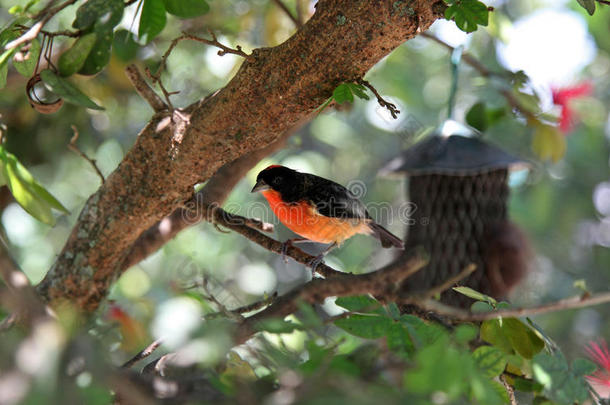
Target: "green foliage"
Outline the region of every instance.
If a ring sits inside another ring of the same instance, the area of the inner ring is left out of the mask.
[[[134,35],[129,31],[124,29],[121,29],[116,31],[114,35],[113,46],[112,46],[114,54],[120,60],[124,62],[128,62],[134,59],[136,56],[139,46],[134,39]]]
[[[59,57],[57,65],[60,75],[65,77],[70,76],[80,70],[84,64],[97,41],[97,33],[92,32],[77,39],[72,46]]]
[[[474,104],[467,112],[465,118],[467,123],[474,128],[482,132],[486,131],[488,128],[506,115],[506,109],[502,108],[488,109],[483,101],[481,101]]]
[[[538,354],[533,360],[532,370],[536,381],[544,387],[544,394],[556,403],[562,405],[568,405],[576,403],[582,403],[590,398],[589,388],[584,378],[584,376],[594,371],[596,366],[584,359],[579,359],[575,360],[570,368],[566,359],[560,352],[551,354],[543,353]]]
[[[0,160],[2,165],[0,179],[0,184],[8,186],[14,198],[24,210],[37,219],[49,225],[55,225],[55,219],[50,210],[55,209],[65,213],[69,213],[63,205],[35,180],[26,168],[19,162],[15,156],[4,149],[4,147],[0,146]]]
[[[324,102],[319,108],[318,106],[318,112],[322,111],[329,105],[334,101],[338,104],[341,104],[347,102],[352,103],[355,96],[362,99],[369,100],[369,97],[366,93],[366,89],[363,85],[354,83],[342,83],[335,88],[331,97]]]
[[[540,123],[536,123],[534,126],[534,131],[532,141],[532,149],[538,156],[542,160],[550,160],[553,162],[557,162],[565,155],[567,146],[566,143],[565,136],[557,127]]]
[[[470,298],[480,301],[486,302],[494,307],[498,303],[494,298],[487,295],[479,292],[469,287],[461,286],[459,287],[454,287],[453,290],[462,294]]]
[[[142,7],[138,32],[139,37],[142,43],[147,44],[152,40],[162,31],[166,24],[167,19],[166,12],[163,0],[144,0]]]
[[[124,9],[124,2],[121,0],[89,0],[77,9],[75,21],[72,24],[75,29],[86,30],[93,28],[96,32],[105,31],[114,27],[121,21]]]
[[[66,101],[78,105],[97,110],[101,110],[105,109],[94,102],[76,87],[65,79],[57,75],[49,69],[46,69],[40,72],[40,76],[46,85],[48,85],[52,92],[59,96]]]
[[[457,26],[463,31],[468,32],[472,32],[476,31],[479,25],[486,26],[488,25],[489,11],[485,4],[477,0],[445,0],[449,5],[445,12],[445,18],[448,20],[454,20]]]
[[[204,14],[208,12],[210,8],[208,4],[205,0],[163,0],[164,5],[167,12],[178,17],[183,18],[191,18],[199,16]]]
[[[29,78],[33,75],[34,71],[40,55],[41,49],[41,45],[39,40],[36,38],[30,42],[27,52],[23,52],[23,46],[18,54],[14,57],[13,61],[13,65],[16,71],[22,75]],[[21,56],[18,60],[17,56]]]
[[[102,71],[110,61],[113,36],[113,30],[102,30],[100,31],[96,31],[96,41],[89,53],[78,73],[85,75],[93,75]]]
[[[594,0],[577,0],[578,4],[587,11],[589,15],[593,15],[595,13],[596,5],[596,1]]]

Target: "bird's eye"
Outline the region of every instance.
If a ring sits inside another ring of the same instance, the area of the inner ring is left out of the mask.
[[[273,182],[274,185],[280,185],[282,182],[282,178],[280,177],[275,177],[272,182]]]

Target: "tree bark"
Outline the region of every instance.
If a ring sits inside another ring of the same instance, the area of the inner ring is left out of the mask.
[[[320,0],[313,17],[285,42],[276,47],[255,49],[245,61],[229,84],[214,95],[173,113],[157,112],[140,133],[134,145],[117,168],[95,194],[88,199],[60,255],[37,289],[45,300],[54,305],[66,300],[85,312],[94,311],[106,295],[110,286],[124,268],[123,264],[139,236],[193,196],[193,186],[208,179],[222,166],[247,153],[267,146],[317,108],[332,92],[339,83],[358,80],[375,64],[399,45],[428,28],[436,19],[441,17],[445,7],[442,0],[415,0],[411,2],[378,0]]]

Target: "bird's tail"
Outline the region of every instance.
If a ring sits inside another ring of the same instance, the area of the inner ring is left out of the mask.
[[[381,243],[384,248],[388,248],[393,247],[400,249],[404,249],[404,244],[402,240],[380,225],[374,222],[369,222],[369,228],[371,229],[373,236],[380,240]]]

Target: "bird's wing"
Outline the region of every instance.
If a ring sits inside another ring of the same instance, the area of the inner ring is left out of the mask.
[[[370,217],[363,203],[351,192],[340,184],[331,181],[317,176],[312,176],[307,183],[306,196],[315,205],[316,209],[320,214],[328,217],[352,219],[350,218],[366,219]]]

